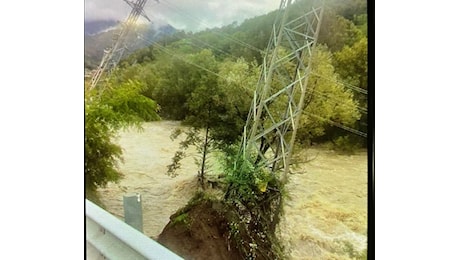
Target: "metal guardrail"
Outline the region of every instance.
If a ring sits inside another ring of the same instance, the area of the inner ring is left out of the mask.
[[[99,207],[87,199],[85,204],[86,230],[86,259],[138,259],[155,259],[168,260],[183,259],[158,243]]]

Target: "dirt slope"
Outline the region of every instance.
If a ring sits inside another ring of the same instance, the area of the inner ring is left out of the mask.
[[[171,220],[159,236],[157,241],[173,251],[185,259],[195,260],[206,259],[219,259],[226,260],[241,259],[236,251],[231,246],[228,237],[227,220],[221,206],[215,203],[208,201],[204,201],[189,208],[171,216]]]

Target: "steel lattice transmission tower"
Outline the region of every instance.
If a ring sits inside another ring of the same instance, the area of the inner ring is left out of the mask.
[[[145,13],[143,8],[148,0],[136,0],[136,2],[132,2],[127,0],[123,0],[132,7],[130,14],[122,24],[119,32],[114,34],[112,46],[104,51],[104,54],[100,64],[92,76],[90,85],[90,89],[92,89],[96,86],[100,79],[103,73],[107,72],[109,75],[114,68],[115,68],[122,57],[124,52],[127,48],[125,43],[127,36],[135,25],[136,22],[139,16],[144,16],[150,23],[150,20]]]
[[[254,94],[253,104],[249,112],[243,134],[243,139],[240,149],[240,154],[257,165],[269,168],[272,173],[284,171],[282,182],[286,181],[292,154],[295,139],[300,117],[304,106],[308,80],[310,71],[312,51],[316,44],[320,28],[323,10],[322,6],[314,7],[300,16],[288,21],[289,11],[292,7],[292,0],[282,0],[278,14],[274,24],[271,38],[268,45],[264,59],[262,72]]]

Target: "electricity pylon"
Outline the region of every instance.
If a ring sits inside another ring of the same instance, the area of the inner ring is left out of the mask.
[[[96,86],[100,79],[103,73],[107,72],[109,74],[117,65],[121,59],[126,48],[125,42],[127,37],[126,37],[134,26],[139,16],[143,16],[145,18],[150,22],[150,20],[145,13],[143,9],[147,0],[136,0],[136,2],[132,2],[127,0],[123,0],[132,7],[130,14],[122,24],[119,32],[114,34],[113,39],[112,46],[104,51],[104,54],[99,66],[95,71],[91,79],[90,88],[91,90]]]
[[[254,95],[253,103],[248,115],[244,130],[240,153],[245,158],[262,167],[267,167],[273,173],[283,171],[282,182],[286,182],[292,155],[294,143],[301,114],[304,107],[307,85],[311,67],[311,59],[312,51],[316,44],[321,24],[323,10],[322,6],[318,7],[312,7],[310,11],[306,12],[300,16],[288,21],[292,0],[282,0],[277,17],[273,26],[273,31],[265,54],[262,71]]]

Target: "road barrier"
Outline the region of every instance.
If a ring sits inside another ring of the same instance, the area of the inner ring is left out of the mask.
[[[86,232],[86,259],[147,259],[156,259],[161,260],[166,259],[170,260],[183,259],[155,241],[146,236],[134,228],[115,217],[90,201],[86,199],[85,204]]]

